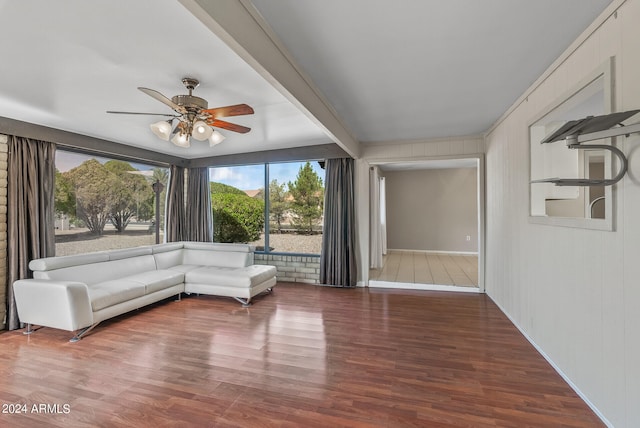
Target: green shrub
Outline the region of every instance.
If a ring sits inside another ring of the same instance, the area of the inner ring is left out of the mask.
[[[250,197],[243,192],[228,191],[224,193],[212,193],[211,197],[212,203],[214,230],[214,242],[242,243],[251,242],[259,239],[264,226],[264,202]],[[222,187],[214,186],[222,190],[236,189],[230,186],[221,185]],[[212,191],[214,188],[213,184],[219,185],[219,183],[212,183]]]
[[[211,181],[210,186],[211,194],[222,194],[226,193],[237,194],[243,195],[248,197],[245,192],[237,188],[222,183],[212,182]]]

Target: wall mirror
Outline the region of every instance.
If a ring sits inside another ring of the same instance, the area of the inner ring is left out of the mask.
[[[589,178],[594,179],[610,177],[613,169],[612,158],[609,152],[604,150],[571,150],[563,141],[545,144],[539,144],[547,136],[558,129],[568,121],[611,113],[613,109],[611,72],[612,68],[612,60],[610,60],[541,112],[540,116],[529,126],[530,154],[530,180],[535,180],[551,178]],[[551,183],[530,183],[530,221],[535,223],[606,230],[612,230],[612,186],[596,187],[556,186]],[[594,144],[610,144],[610,139],[590,142]]]

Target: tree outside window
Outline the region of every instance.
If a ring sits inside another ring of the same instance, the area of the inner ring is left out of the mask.
[[[145,165],[58,150],[56,156],[56,178],[55,199],[56,221],[56,255],[64,255],[153,244],[155,240],[153,223],[155,212],[155,195],[150,185],[158,178],[166,187],[168,179],[168,168],[152,168]],[[161,205],[164,206],[164,195],[161,195]]]

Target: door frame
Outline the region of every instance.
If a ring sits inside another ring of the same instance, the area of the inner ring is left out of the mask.
[[[410,161],[405,158],[391,159],[386,159],[382,160],[378,159],[368,161],[369,166],[376,166],[403,163],[401,164],[412,163],[418,164],[430,161],[448,161],[476,159],[477,183],[477,189],[476,193],[478,210],[477,222],[478,236],[478,292],[485,293],[486,286],[485,281],[486,248],[485,247],[485,227],[486,223],[485,216],[486,209],[485,205],[486,201],[485,180],[486,180],[485,159],[484,154],[475,154],[471,155],[443,156],[434,157],[412,158]],[[363,271],[366,286],[370,286],[369,269],[369,248],[367,248],[365,269]],[[371,238],[369,235],[370,227],[367,227],[367,242],[370,246]],[[427,286],[420,289],[427,289],[442,290],[442,287],[431,287]],[[369,212],[367,225],[370,225],[371,217]],[[455,291],[455,286],[451,286],[451,291]],[[370,190],[367,183],[367,192]]]

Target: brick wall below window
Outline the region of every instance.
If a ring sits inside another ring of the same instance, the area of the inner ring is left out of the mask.
[[[277,280],[284,282],[293,282],[313,284],[319,284],[320,256],[314,256],[277,255],[269,254],[265,254],[255,253],[254,258],[255,264],[272,265],[277,268]]]

